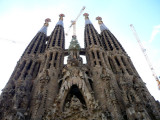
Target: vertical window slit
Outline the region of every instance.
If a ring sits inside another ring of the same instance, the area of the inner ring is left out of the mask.
[[[15,80],[16,80],[20,77],[21,73],[21,72],[24,68],[26,64],[26,61],[23,61],[22,65],[20,67],[19,72],[18,70],[15,76]]]
[[[36,62],[34,66],[33,72],[32,75],[34,79],[38,74],[41,63],[42,62]]]
[[[54,63],[54,67],[56,67],[56,63]]]
[[[116,68],[111,58],[109,56],[108,60],[111,68],[114,74],[115,72],[116,74]]]
[[[32,64],[32,60],[31,60],[27,67],[27,70],[29,70]]]
[[[100,58],[99,51],[97,51],[97,56],[99,60]]]
[[[59,67],[61,67],[62,59],[62,55],[60,56]]]
[[[88,36],[87,36],[89,41],[89,45],[91,45],[91,40],[89,34],[89,30],[87,26],[86,30],[87,29]]]
[[[92,54],[93,59],[95,59],[95,56],[93,51],[91,52]]]
[[[39,40],[38,41],[38,42],[34,51],[34,53],[37,53],[39,47],[42,39],[42,35]]]
[[[102,65],[101,61],[100,60],[99,63],[101,67]]]
[[[20,67],[20,71],[22,71],[23,70],[26,63],[26,61],[23,61],[22,65]]]
[[[115,60],[118,66],[120,66],[120,64],[116,56],[115,59]]]
[[[29,69],[30,70],[32,64],[32,60],[31,60],[28,65],[26,70],[23,76],[24,79],[28,74]]]
[[[37,35],[36,37],[31,44],[31,45],[28,51],[28,54],[30,54],[32,50],[35,43],[39,36]]]
[[[123,63],[125,67],[126,65],[126,63],[123,57],[121,56],[122,63]]]
[[[111,44],[107,35],[105,35],[105,37],[107,40],[107,42],[110,48],[110,50],[113,50],[113,48]]]
[[[51,65],[51,63],[48,63],[47,65],[47,69],[49,69]]]
[[[57,53],[56,51],[55,60],[57,60],[58,55],[58,51]]]
[[[102,37],[102,42],[105,50],[108,50],[107,47],[104,37],[103,33],[102,35],[101,39]]]
[[[53,55],[52,51],[50,54],[49,61],[51,61],[53,56]]]
[[[40,52],[41,53],[43,53],[45,49],[46,43],[47,42],[45,38],[43,38],[43,41],[41,45]]]

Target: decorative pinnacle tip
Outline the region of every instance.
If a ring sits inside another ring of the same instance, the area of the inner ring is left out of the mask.
[[[48,23],[52,21],[50,20],[52,19],[49,18],[45,19],[45,21],[44,26],[48,26],[50,24]]]
[[[63,20],[63,16],[64,17],[66,16],[64,14],[60,14],[59,17],[60,17],[59,20]]]
[[[65,17],[65,15],[64,14],[60,14],[59,17]]]
[[[98,23],[101,24],[103,23],[102,18],[98,16],[97,18],[96,16],[96,20],[98,20]]]
[[[51,22],[51,20],[52,19],[49,18],[45,19],[45,23]]]
[[[84,13],[83,16],[88,17],[90,15],[88,13]]]
[[[90,15],[88,13],[84,13],[83,16],[85,16],[85,19],[89,19],[88,16]]]
[[[102,18],[98,16],[97,18],[96,16],[96,20],[102,20]]]

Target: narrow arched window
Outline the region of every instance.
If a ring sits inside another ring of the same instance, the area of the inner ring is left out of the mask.
[[[93,59],[95,59],[95,56],[93,51],[91,52],[92,54]]]
[[[36,62],[34,66],[33,73],[32,72],[32,77],[35,78],[38,74],[41,63],[42,62]]]
[[[115,72],[116,74],[116,68],[114,64],[112,59],[109,57],[108,56],[108,60],[111,68],[114,74]]]
[[[123,57],[121,55],[121,59],[124,66],[126,66],[126,63]]]
[[[120,63],[118,59],[117,58],[116,56],[115,59],[115,60],[118,66],[120,66]]]

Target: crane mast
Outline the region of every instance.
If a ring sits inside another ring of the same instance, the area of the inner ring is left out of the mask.
[[[130,25],[131,29],[140,47],[142,52],[143,52],[143,56],[144,55],[147,62],[149,66],[150,70],[151,70],[154,77],[158,84],[158,88],[160,89],[160,82],[155,72],[154,68],[151,63],[149,58],[146,52],[146,48],[145,50],[140,40],[140,38],[139,38],[137,33],[133,25],[131,23]]]
[[[73,26],[73,36],[76,36],[76,23],[78,19],[84,10],[85,8],[85,6],[83,6],[83,7],[78,15],[75,20],[71,21],[71,25],[70,25],[68,30],[66,34],[67,36],[69,32],[72,26]]]

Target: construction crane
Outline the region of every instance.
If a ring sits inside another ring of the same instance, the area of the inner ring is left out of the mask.
[[[73,36],[76,36],[76,23],[78,19],[84,10],[85,8],[85,6],[83,6],[83,7],[78,15],[75,20],[71,21],[71,25],[70,25],[68,30],[66,34],[67,36],[69,32],[72,26],[73,26]]]
[[[151,70],[154,77],[158,84],[158,88],[160,89],[160,82],[156,74],[153,66],[152,65],[146,52],[146,48],[145,50],[141,42],[135,29],[133,25],[131,23],[130,25],[131,29],[140,47],[143,53],[143,55],[144,55],[147,62]]]
[[[5,38],[1,38],[0,36],[0,41],[4,41],[9,42],[16,44],[18,43],[22,43],[22,42],[9,39]]]

